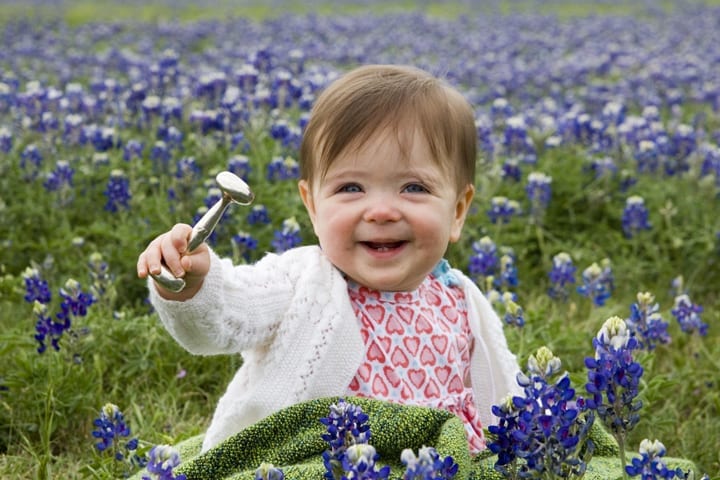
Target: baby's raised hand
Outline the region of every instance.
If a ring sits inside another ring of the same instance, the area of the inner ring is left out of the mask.
[[[160,275],[162,263],[177,277],[185,279],[186,285],[182,292],[174,293],[164,288],[156,282],[160,294],[164,297],[178,300],[190,298],[198,291],[209,270],[210,260],[207,244],[202,243],[193,251],[188,253],[188,243],[193,229],[190,225],[178,223],[169,231],[160,235],[150,242],[145,250],[139,255],[137,263],[137,273],[139,278],[145,278],[149,275]]]

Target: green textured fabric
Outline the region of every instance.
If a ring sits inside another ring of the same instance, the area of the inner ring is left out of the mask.
[[[283,469],[287,480],[321,480],[325,472],[320,455],[328,446],[321,438],[326,428],[318,420],[328,416],[330,406],[339,400],[334,397],[314,400],[294,405],[272,415],[238,433],[211,450],[201,454],[202,436],[193,437],[176,445],[183,462],[174,472],[186,474],[188,480],[253,480],[255,470],[264,461]],[[381,460],[393,468],[391,478],[400,479],[404,469],[400,461],[402,449],[411,448],[416,453],[422,446],[434,446],[441,456],[451,455],[459,465],[457,479],[479,480],[504,479],[493,467],[496,458],[488,451],[473,458],[468,451],[464,428],[460,419],[449,412],[422,407],[404,406],[377,400],[349,397],[345,400],[359,406],[368,416],[372,435],[370,443],[376,448]],[[610,480],[622,478],[617,445],[613,437],[596,423],[591,430],[591,437],[596,446],[595,451],[584,478],[588,480]],[[667,464],[687,470],[695,469],[691,461],[667,458]],[[144,472],[140,472],[132,479],[139,480]]]

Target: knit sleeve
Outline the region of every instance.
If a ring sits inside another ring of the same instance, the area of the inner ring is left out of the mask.
[[[238,353],[270,342],[293,295],[294,282],[287,264],[292,264],[291,259],[270,253],[254,265],[233,265],[229,259],[221,258],[211,250],[210,270],[197,294],[193,298],[181,302],[164,299],[158,294],[153,281],[149,281],[150,299],[165,327],[177,342],[191,353],[204,355]]]

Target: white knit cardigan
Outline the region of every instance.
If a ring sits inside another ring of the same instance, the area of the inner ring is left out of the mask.
[[[281,408],[314,398],[344,395],[364,356],[365,350],[357,320],[350,302],[345,279],[315,245],[292,249],[280,255],[268,254],[254,265],[233,265],[229,259],[220,259],[212,250],[210,270],[199,292],[191,299],[181,302],[165,300],[157,294],[153,282],[149,281],[150,299],[166,329],[185,349],[194,354],[242,354],[243,362],[218,404],[203,443],[203,451]],[[516,375],[519,370],[515,357],[508,349],[501,322],[489,303],[471,280],[457,270],[451,271],[461,279],[468,301],[468,315],[475,342],[472,358],[471,379],[482,425],[497,423],[490,409],[508,394],[518,394]]]

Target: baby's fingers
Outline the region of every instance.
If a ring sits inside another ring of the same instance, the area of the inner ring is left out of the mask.
[[[145,278],[150,274],[158,275],[161,269],[162,255],[160,247],[161,237],[158,237],[151,242],[143,252],[139,255],[137,263],[137,273],[139,278]]]

